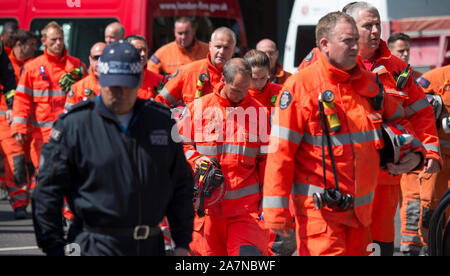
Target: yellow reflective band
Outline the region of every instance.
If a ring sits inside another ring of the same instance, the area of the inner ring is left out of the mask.
[[[13,89],[5,93],[5,96],[6,100],[7,100],[14,96],[15,95],[15,91],[17,90]]]

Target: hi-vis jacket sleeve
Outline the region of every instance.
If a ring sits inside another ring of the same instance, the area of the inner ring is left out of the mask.
[[[27,134],[27,121],[30,114],[33,96],[33,84],[34,78],[33,78],[30,70],[25,70],[20,79],[18,84],[14,98],[13,109],[13,118],[11,128],[13,134],[18,133]]]
[[[187,79],[185,79],[185,75],[182,72],[184,71],[179,71],[179,73],[177,74],[169,80],[167,82],[161,91],[157,96],[155,99],[158,102],[163,103],[170,107],[176,105],[180,103],[182,99],[182,91],[184,86],[184,82],[187,81],[191,81]]]
[[[197,151],[195,147],[194,136],[194,126],[193,121],[194,123],[193,115],[192,111],[193,103],[192,103],[185,107],[184,113],[181,119],[177,124],[178,129],[180,138],[183,145],[183,149],[186,159],[191,166],[194,171],[195,165],[195,160],[202,155]]]
[[[426,156],[426,150],[424,146],[418,137],[413,126],[410,121],[405,118],[406,111],[401,101],[397,97],[399,96],[393,96],[386,92],[384,97],[383,112],[383,120],[385,121],[397,123],[407,130],[408,133],[414,136],[414,140],[411,143],[411,151],[418,153],[422,155],[422,160],[425,160]],[[419,164],[419,168],[423,168],[423,163]]]
[[[428,159],[432,158],[438,160],[442,168],[443,162],[440,153],[440,145],[435,122],[434,112],[432,107],[428,102],[425,94],[411,78],[408,90],[409,99],[405,103],[405,112],[406,118],[411,122],[417,136],[424,146],[426,150],[426,158]]]
[[[277,100],[275,108],[275,112],[272,118],[272,122],[268,153],[267,158],[267,164],[265,169],[263,193],[263,207],[265,226],[266,228],[281,229],[293,229],[292,217],[289,208],[289,200],[294,180],[295,168],[295,158],[298,147],[303,137],[308,110],[302,103],[301,98],[291,92],[295,83],[289,81],[283,89]],[[280,100],[282,102],[280,108]]]

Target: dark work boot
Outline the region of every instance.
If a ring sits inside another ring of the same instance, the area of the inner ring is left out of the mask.
[[[27,217],[27,212],[25,207],[18,207],[18,208],[14,210],[14,215],[16,220],[20,220],[28,218]]]

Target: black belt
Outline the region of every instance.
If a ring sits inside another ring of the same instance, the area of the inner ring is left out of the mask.
[[[83,231],[88,232],[96,233],[113,236],[129,237],[135,240],[146,240],[151,236],[155,236],[161,233],[161,229],[157,226],[139,225],[132,228],[115,228],[97,227],[93,227],[85,225],[84,224]]]

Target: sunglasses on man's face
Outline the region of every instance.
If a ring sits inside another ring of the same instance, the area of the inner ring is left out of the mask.
[[[92,54],[90,57],[95,60],[97,60],[102,56],[100,55],[92,56]]]

